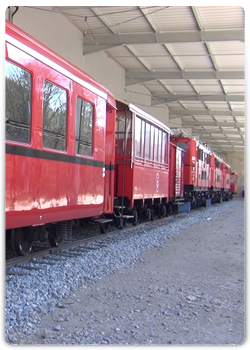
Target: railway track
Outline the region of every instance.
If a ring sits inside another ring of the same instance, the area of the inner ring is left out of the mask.
[[[63,243],[58,247],[51,248],[51,247],[34,252],[33,252],[26,256],[21,256],[10,258],[6,261],[6,275],[24,275],[30,270],[37,270],[43,268],[44,265],[52,265],[59,261],[64,257],[74,258],[74,257],[82,255],[85,252],[91,249],[100,249],[106,246],[105,241],[108,241],[109,238],[117,236],[128,233],[142,227],[149,229],[155,225],[155,221],[147,221],[139,224],[135,226],[128,224],[121,229],[115,229],[111,231],[104,234],[97,234],[87,237],[82,238],[72,241]],[[173,217],[171,216],[157,219],[157,223],[163,223],[167,221]],[[15,267],[21,268],[19,271],[11,271]]]

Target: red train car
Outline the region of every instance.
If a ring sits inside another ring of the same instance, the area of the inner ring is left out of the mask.
[[[11,238],[14,249],[20,254],[28,254],[34,241],[48,239],[51,245],[55,246],[71,229],[72,219],[91,217],[113,212],[114,152],[116,103],[112,95],[92,78],[8,21],[6,21],[6,43],[5,47],[6,63],[6,168],[5,203],[7,236]]]
[[[222,159],[219,157],[214,153],[212,153],[210,159],[210,182],[209,186],[210,186],[212,202],[214,203],[218,203],[222,201],[222,192],[221,190],[223,185],[222,184]]]
[[[172,136],[171,138],[174,143],[185,150],[184,165],[184,189],[185,193],[184,196],[186,201],[190,201],[193,208],[205,205],[207,200],[210,199],[212,203],[220,202],[223,200],[227,200],[232,199],[232,194],[230,186],[231,168],[225,161],[213,152],[211,152],[207,146],[192,138],[181,136]]]
[[[210,181],[209,185],[212,190],[221,188],[221,173],[220,164],[217,160],[216,154],[212,153],[210,159]]]
[[[121,214],[133,215],[135,224],[140,217],[146,216],[149,219],[166,214],[166,206],[169,200],[169,155],[170,129],[162,123],[148,114],[131,104],[127,104],[121,101],[117,101],[116,125],[115,172],[115,206],[117,210],[121,210]]]
[[[210,163],[210,172],[211,170],[210,184],[211,196],[213,203],[220,202],[224,200],[232,199],[231,184],[230,186],[231,180],[231,167],[220,157],[214,153],[211,154]]]
[[[186,201],[190,201],[193,208],[204,205],[206,204],[206,200],[210,198],[209,190],[210,156],[210,151],[205,146],[195,139],[183,136],[172,136],[171,139],[173,143],[185,150],[184,157],[184,196]]]
[[[235,172],[231,172],[230,187],[231,193],[233,194],[237,194],[238,188],[238,174]]]
[[[167,207],[168,213],[172,213],[172,209],[176,210],[176,204],[184,202],[184,155],[185,151],[172,142],[170,142],[170,146],[169,177],[169,204]]]
[[[223,200],[227,200],[232,199],[231,186],[231,175],[232,169],[231,171],[231,166],[224,161],[222,163],[222,192]]]

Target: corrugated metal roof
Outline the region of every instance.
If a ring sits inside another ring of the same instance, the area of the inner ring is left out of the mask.
[[[244,119],[245,115],[245,51],[244,38],[245,28],[244,9],[239,6],[92,6],[55,7],[84,34],[84,54],[102,50],[126,71],[126,88],[129,89],[130,85],[140,84],[146,87],[152,98],[152,105],[168,105],[170,112],[170,126],[175,124],[177,118],[182,118],[182,128],[192,129],[193,136],[210,143],[210,147],[221,154],[227,151],[244,151],[245,127]],[[94,44],[93,36],[98,43]]]
[[[242,7],[234,6],[198,6],[197,9],[203,24],[203,29],[209,30],[216,29],[244,29],[244,18],[243,14],[244,10]]]
[[[192,11],[190,7],[186,6],[167,6],[160,11],[160,7],[155,7],[155,11],[149,10],[148,11],[156,24],[159,32],[168,31],[179,31],[188,30],[186,31],[198,30],[197,25],[193,19]]]

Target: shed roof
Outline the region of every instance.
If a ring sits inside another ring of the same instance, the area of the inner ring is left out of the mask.
[[[58,6],[53,8],[62,14],[84,34],[83,54],[87,55],[97,51],[103,51],[126,71],[126,88],[139,84],[143,86],[151,97],[151,106],[165,105],[169,106],[171,125],[173,126],[177,117],[182,119],[182,128],[192,129],[192,135],[210,145],[211,149],[219,153],[238,151],[244,151],[245,131],[245,38],[245,17],[244,8],[239,6],[84,6]]]

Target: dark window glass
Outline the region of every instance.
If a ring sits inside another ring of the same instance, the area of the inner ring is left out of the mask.
[[[5,78],[6,88],[6,103],[5,107],[6,137],[7,140],[16,141],[26,143],[30,143],[30,134],[31,112],[31,74],[25,70],[7,61],[6,62]]]
[[[182,149],[187,150],[188,146],[189,145],[185,142],[178,142],[177,145],[182,148]]]
[[[154,158],[154,152],[153,154],[154,150],[154,130],[155,128],[152,124],[150,128],[151,128],[150,144],[150,160],[152,160],[153,162]]]
[[[159,160],[159,130],[156,126],[154,129],[154,135],[155,133],[154,138],[154,161],[158,162]]]
[[[117,112],[116,117],[116,123],[115,125],[116,129],[115,133],[116,137],[116,139],[125,139],[126,131],[126,121],[125,116],[123,112]]]
[[[135,156],[142,158],[144,158],[144,147],[145,121],[136,115],[135,120]]]
[[[43,102],[43,147],[64,151],[66,150],[66,131],[67,109],[67,94],[65,90],[58,86],[50,82],[45,81],[44,85]]]
[[[136,116],[135,119],[135,156],[140,157],[142,157],[141,148],[141,140],[142,124],[142,120]]]
[[[92,156],[93,134],[93,106],[88,102],[78,97],[77,100],[77,107],[76,130],[76,153],[81,155]]]
[[[132,138],[132,115],[130,112],[124,111],[117,111],[116,118],[115,132],[116,144],[116,154],[121,154],[125,152],[127,154],[131,154],[131,150],[132,144],[131,142]]]
[[[162,161],[166,164],[168,164],[168,154],[169,150],[168,146],[169,140],[169,135],[165,132],[163,131],[162,149],[162,157],[163,157]]]
[[[162,160],[162,130],[159,130],[159,143],[158,152],[159,150],[158,159],[160,163]]]
[[[151,128],[150,124],[146,123],[145,134],[145,157],[146,159],[150,159],[150,154],[151,138]]]
[[[207,179],[207,175],[206,171],[203,171],[202,169],[202,179],[205,180]]]
[[[210,154],[207,154],[207,164],[210,164],[211,156]]]
[[[142,120],[141,129],[141,157],[144,158],[144,146],[145,130],[145,122],[146,121]]]
[[[216,168],[220,168],[220,161],[219,163],[218,159],[215,158],[214,161]]]
[[[198,159],[203,161],[204,159],[204,153],[202,149],[198,148]]]

